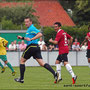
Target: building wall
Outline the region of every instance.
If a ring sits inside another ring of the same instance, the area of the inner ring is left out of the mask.
[[[81,51],[77,52],[74,51],[70,51],[69,55],[68,53],[68,57],[69,63],[73,66],[87,66],[88,64],[86,56],[86,51],[82,52]],[[42,51],[42,54],[43,60],[51,65],[55,66],[55,61],[58,55],[58,51],[46,52],[48,51]],[[7,56],[8,60],[12,65],[13,66],[19,66],[20,60],[20,58],[22,54],[22,52],[7,52]],[[39,66],[39,65],[36,61],[36,60],[31,57],[31,59],[27,60],[26,65],[27,66]]]

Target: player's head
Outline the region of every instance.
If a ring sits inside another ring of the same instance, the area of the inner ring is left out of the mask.
[[[75,42],[78,42],[78,40],[79,39],[75,38]]]
[[[40,41],[43,41],[42,37],[40,37]]]
[[[89,33],[90,31],[90,24],[88,27]]]
[[[55,31],[58,31],[61,27],[61,23],[60,22],[56,22],[55,21],[54,26]]]
[[[27,27],[28,27],[32,24],[32,20],[28,17],[27,16],[24,20],[26,28]]]

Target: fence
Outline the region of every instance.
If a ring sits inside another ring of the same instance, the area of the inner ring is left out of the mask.
[[[69,63],[73,66],[87,66],[88,64],[86,56],[86,51],[77,51],[79,52],[74,51],[70,51],[70,53],[68,55],[68,59]],[[55,61],[58,55],[58,51],[51,51],[53,52],[46,51],[42,51],[41,53],[44,61],[48,63],[49,63],[49,64],[54,66],[55,65]],[[20,62],[20,58],[23,52],[18,52],[20,51],[16,52],[7,52],[7,56],[8,60],[12,65],[13,66],[19,66]],[[26,66],[39,66],[39,65],[36,61],[36,60],[31,57],[28,61],[27,59]],[[0,61],[3,63],[1,60]]]

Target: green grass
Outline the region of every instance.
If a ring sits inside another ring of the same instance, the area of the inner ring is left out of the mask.
[[[19,77],[19,69],[18,67],[14,67],[15,71],[17,72],[16,75],[17,76],[12,76],[11,72],[9,68],[6,68],[6,71],[4,73],[0,73],[0,90],[5,90],[9,89],[8,90],[12,89],[17,90],[15,89],[24,90],[47,90],[45,89],[52,90],[66,90],[70,89],[68,90],[77,89],[77,90],[84,89],[82,90],[90,89],[90,68],[89,68],[86,66],[77,66],[73,67],[73,70],[78,77],[77,81],[75,85],[72,85],[72,79],[70,75],[67,71],[65,67],[63,65],[62,70],[62,78],[63,80],[58,84],[54,84],[54,79],[52,74],[45,69],[41,67],[26,67],[25,76],[24,83],[18,83],[14,81],[14,77],[15,78]],[[55,67],[52,68],[55,70]]]

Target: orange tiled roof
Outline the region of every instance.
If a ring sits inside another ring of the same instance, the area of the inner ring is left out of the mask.
[[[62,25],[69,26],[75,26],[74,22],[72,20],[63,8],[57,0],[34,0],[33,7],[35,10],[36,8],[36,13],[34,13],[34,15],[39,16],[39,21],[41,26],[52,26],[54,22],[58,22],[56,21],[61,22]],[[8,6],[12,6],[15,5],[13,6],[19,5],[23,5],[26,3],[0,3],[0,6],[4,6],[3,7]],[[30,4],[29,2],[28,4]]]

